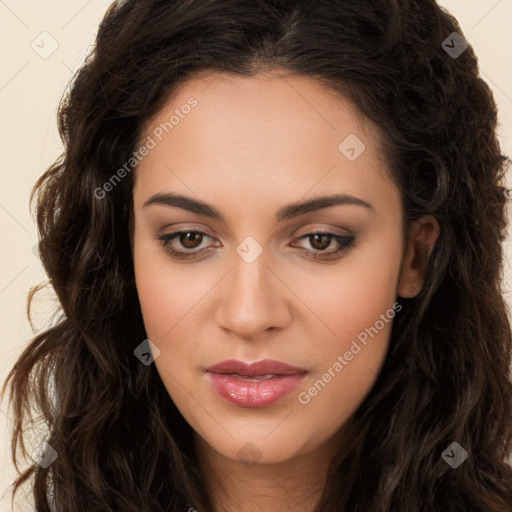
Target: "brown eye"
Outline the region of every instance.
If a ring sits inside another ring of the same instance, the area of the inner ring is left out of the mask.
[[[199,259],[210,253],[213,246],[209,247],[200,247],[205,239],[213,239],[204,232],[193,230],[183,230],[157,237],[166,252],[175,257],[183,259],[192,258]],[[321,259],[334,258],[353,247],[355,240],[354,235],[341,235],[329,232],[313,232],[300,236],[298,240],[308,239],[310,248],[301,247],[301,250],[315,259]],[[331,250],[325,250],[332,246]],[[216,246],[219,246],[217,241]]]
[[[193,230],[183,230],[157,237],[166,251],[173,256],[180,258],[193,258],[202,253],[210,248],[200,247],[205,238],[210,239],[211,237],[205,233]]]
[[[355,237],[352,235],[341,235],[329,232],[312,232],[299,237],[299,240],[307,240],[309,245],[312,249],[302,247],[303,250],[315,259],[320,259],[335,258],[352,248],[355,242]],[[334,246],[329,250],[325,250],[332,245]]]
[[[327,248],[330,244],[333,237],[325,234],[318,233],[309,235],[310,244],[313,248],[321,251]]]
[[[195,249],[201,242],[204,234],[197,232],[191,231],[189,232],[184,232],[180,233],[179,238],[179,242],[185,247],[191,249]]]

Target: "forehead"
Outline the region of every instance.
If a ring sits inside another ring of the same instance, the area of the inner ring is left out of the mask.
[[[215,138],[224,134],[237,135],[236,140],[242,142],[250,135],[249,140],[262,139],[270,143],[268,134],[286,134],[286,139],[273,140],[276,147],[305,138],[313,139],[317,136],[335,135],[335,139],[351,130],[362,138],[379,139],[379,133],[375,126],[364,116],[343,96],[319,80],[307,76],[286,74],[282,71],[265,72],[250,77],[225,73],[216,73],[203,71],[179,84],[167,98],[159,112],[151,119],[146,128],[146,136],[158,127],[167,125],[166,135],[169,130],[173,136],[193,124],[194,130],[206,144],[211,140],[208,133]],[[188,106],[192,101],[197,104],[191,110]],[[291,122],[295,124],[294,130],[289,130]],[[202,133],[197,131],[203,126]],[[208,120],[208,126],[203,125]]]
[[[290,196],[303,195],[316,188],[362,195],[367,195],[369,185],[382,191],[391,187],[379,153],[379,134],[377,129],[359,113],[347,99],[313,78],[294,75],[283,76],[272,72],[249,77],[220,73],[205,73],[180,84],[146,128],[144,138],[153,138],[155,146],[137,167],[135,196],[141,204],[143,196],[174,188],[201,196],[215,191],[220,195],[223,189],[259,194],[262,190]],[[346,151],[351,146],[356,149],[356,159],[348,159]]]

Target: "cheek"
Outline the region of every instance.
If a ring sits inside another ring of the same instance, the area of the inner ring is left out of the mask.
[[[195,363],[195,358],[199,348],[196,344],[194,337],[187,333],[187,322],[194,306],[205,292],[204,286],[196,285],[191,281],[183,278],[183,271],[175,266],[173,271],[164,257],[158,255],[153,258],[150,265],[145,257],[138,258],[134,250],[134,267],[138,294],[147,337],[159,348],[160,354],[155,361],[156,366],[169,395],[179,402],[186,401],[186,396],[182,397],[184,384],[187,388],[190,375],[190,369]]]
[[[361,249],[350,254],[336,266],[325,269],[305,279],[294,279],[292,275],[288,276],[289,282],[293,282],[295,292],[318,318],[321,331],[329,341],[327,345],[340,350],[360,333],[371,326],[392,307],[396,300],[401,257],[400,240],[396,235],[389,234],[369,243],[365,243]]]
[[[396,291],[400,262],[400,241],[390,238],[359,254],[338,269],[335,275],[316,280],[316,288],[309,282],[302,291],[308,299],[308,304],[328,329],[321,327],[322,337],[310,330],[309,336],[315,338],[315,351],[310,355],[318,361],[315,369],[299,396],[299,401],[310,413],[328,416],[333,424],[342,424],[356,410],[373,386],[387,353],[393,320],[400,308],[396,309]]]
[[[161,271],[154,266],[136,271],[137,290],[146,329],[150,333],[157,338],[163,339],[187,313],[205,292],[204,285],[194,284],[194,281],[180,279],[176,274],[169,275],[169,272]]]
[[[204,279],[194,279],[194,274],[181,265],[171,262],[163,249],[158,243],[144,242],[137,243],[135,238],[134,257],[134,268],[137,291],[140,303],[145,326],[148,336],[152,336],[157,340],[162,340],[167,337],[180,326],[179,321],[184,318],[205,295],[210,287],[206,284]]]

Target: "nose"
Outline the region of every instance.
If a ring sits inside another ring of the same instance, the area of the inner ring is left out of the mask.
[[[252,264],[245,261],[237,255],[235,259],[234,267],[225,278],[222,285],[217,291],[222,294],[220,298],[216,316],[217,325],[224,329],[241,338],[254,340],[271,330],[282,329],[289,324],[291,316],[290,306],[288,298],[293,295],[276,271],[271,269],[264,251]]]

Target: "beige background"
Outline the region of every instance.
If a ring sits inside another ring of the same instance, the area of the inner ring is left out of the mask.
[[[28,207],[28,195],[35,180],[59,154],[62,148],[56,127],[55,116],[58,102],[68,82],[86,54],[103,14],[110,4],[110,0],[69,0],[65,1],[0,0],[0,57],[0,106],[2,114],[0,121],[1,158],[0,189],[0,224],[2,239],[0,246],[0,322],[3,326],[1,344],[0,379],[2,383],[16,359],[31,337],[31,331],[25,315],[26,298],[29,288],[46,278],[33,248],[38,236]],[[494,90],[500,113],[499,135],[504,153],[510,155],[512,148],[512,69],[509,49],[512,45],[510,22],[512,18],[512,0],[443,0],[439,2],[459,19],[465,36],[479,55],[482,76]],[[12,511],[7,489],[15,474],[11,464],[9,431],[11,425],[5,400],[0,405],[0,458],[3,462],[0,472],[0,512]],[[44,299],[36,301],[41,310],[38,325],[42,325],[55,303],[48,293]],[[506,271],[504,283],[508,302],[511,306],[509,263],[512,253],[510,236],[506,244]],[[33,506],[20,504],[15,510],[33,510]]]

